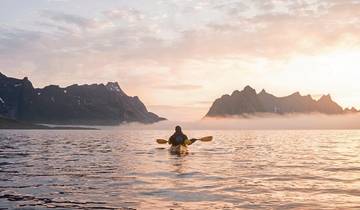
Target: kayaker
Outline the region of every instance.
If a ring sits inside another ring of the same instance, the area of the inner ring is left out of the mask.
[[[181,128],[180,126],[176,126],[175,128],[175,132],[169,139],[168,143],[172,145],[173,146],[182,145],[186,146],[186,145],[190,144],[190,143],[187,136],[183,133]]]

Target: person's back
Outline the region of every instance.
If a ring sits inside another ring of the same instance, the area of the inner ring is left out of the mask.
[[[175,133],[170,137],[168,142],[173,146],[182,145],[186,145],[186,140],[188,140],[188,137],[184,134],[183,133],[180,126],[176,126],[175,131]]]

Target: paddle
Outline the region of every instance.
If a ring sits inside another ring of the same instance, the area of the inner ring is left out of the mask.
[[[208,137],[204,137],[197,139],[190,139],[194,142],[198,140],[205,142],[207,142],[212,141],[213,137],[211,136],[206,136]],[[162,139],[157,139],[157,141],[156,139],[157,143],[162,144],[167,144],[168,142],[168,140]]]
[[[156,139],[157,143],[162,144],[167,144],[168,142],[168,140],[162,139],[157,139],[157,141]]]

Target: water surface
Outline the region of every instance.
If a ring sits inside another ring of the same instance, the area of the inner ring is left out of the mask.
[[[188,136],[197,137],[211,135],[215,138],[213,142],[197,142],[191,146],[189,155],[183,156],[171,155],[164,145],[155,144],[155,138],[167,138],[171,131],[157,130],[114,130],[96,131],[0,131],[0,208],[35,209],[55,208],[60,209],[258,209],[360,209],[360,131],[343,131],[339,130],[309,131],[187,131]]]

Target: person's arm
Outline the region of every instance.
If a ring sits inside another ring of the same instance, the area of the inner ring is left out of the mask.
[[[168,143],[169,144],[173,144],[174,139],[174,135],[173,135],[169,138]]]
[[[198,139],[193,138],[189,140],[191,141],[189,142],[191,142],[190,145],[197,141]]]
[[[194,138],[190,139],[186,138],[188,137],[185,135],[186,139],[188,139],[187,141],[186,141],[188,145],[190,145],[197,141],[198,140]]]
[[[185,134],[183,134],[184,144],[186,145],[190,145],[192,143]]]

